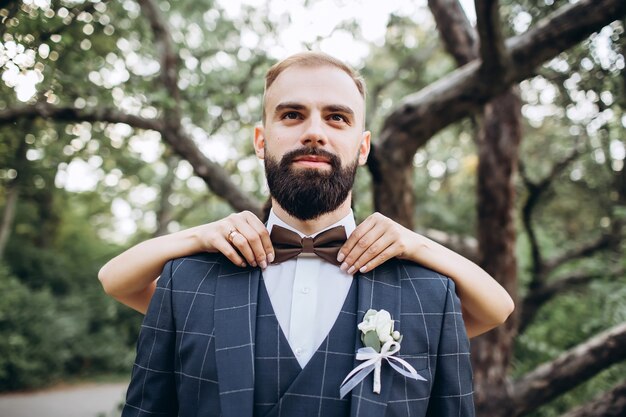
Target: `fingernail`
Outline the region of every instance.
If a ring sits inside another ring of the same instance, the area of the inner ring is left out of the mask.
[[[355,267],[353,266],[351,268],[350,266],[350,270],[349,268],[347,272],[349,274],[351,274],[355,271]]]
[[[267,267],[267,263],[265,261],[261,261],[260,264],[261,268],[264,269]]]
[[[270,253],[267,257],[268,258],[268,262],[271,263],[274,261],[274,253]]]
[[[340,267],[340,271],[341,270],[345,272],[347,270],[348,266],[349,265],[345,262],[343,262]]]
[[[244,262],[243,261],[240,265],[242,266],[240,267],[245,267],[248,265]]]
[[[339,262],[343,262],[344,258],[345,260],[345,256],[344,254],[340,252],[337,257],[337,261]]]
[[[251,264],[253,267],[257,267],[257,263],[256,262],[252,262]]]
[[[362,267],[358,270],[362,273],[366,272],[367,271],[367,267],[365,266]]]

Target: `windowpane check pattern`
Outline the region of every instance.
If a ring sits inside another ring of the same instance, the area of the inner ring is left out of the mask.
[[[141,329],[133,373],[122,417],[143,416],[264,417],[257,413],[287,417],[278,406],[255,410],[255,396],[260,383],[280,387],[272,377],[258,374],[255,364],[262,355],[258,319],[273,313],[259,308],[261,277],[259,268],[238,268],[220,254],[200,254],[167,262]],[[408,361],[427,381],[409,380],[383,365],[381,394],[372,393],[372,375],[368,377],[350,393],[349,408],[324,408],[325,401],[301,401],[297,416],[351,417],[392,416],[474,417],[469,347],[459,305],[452,280],[410,262],[391,260],[373,271],[358,275],[335,326],[347,318],[334,335],[323,342],[310,364],[330,352],[347,352],[346,339],[352,339],[352,356],[362,345],[356,326],[368,309],[387,309],[396,321],[395,326],[404,336],[399,356]],[[351,363],[338,361],[336,366],[311,366],[312,375],[302,374],[291,385],[323,378],[342,380],[348,370],[359,364],[352,358]],[[320,396],[338,398],[339,386],[334,383],[311,385],[323,388]],[[276,343],[276,321],[273,335],[268,334],[269,343]],[[330,346],[336,338],[344,347]],[[349,305],[351,298],[357,305]],[[354,308],[356,316],[350,314]]]

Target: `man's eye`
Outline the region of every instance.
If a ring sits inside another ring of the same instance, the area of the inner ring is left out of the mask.
[[[291,119],[293,120],[298,118],[299,116],[300,115],[296,112],[288,112],[283,115],[283,119]]]
[[[347,124],[347,119],[342,115],[338,114],[334,114],[330,116],[330,119],[334,121],[341,122],[346,122]]]

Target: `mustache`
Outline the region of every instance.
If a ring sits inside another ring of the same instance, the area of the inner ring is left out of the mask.
[[[341,166],[339,158],[334,154],[328,151],[318,148],[305,147],[290,151],[283,155],[281,161],[281,165],[287,165],[292,163],[296,158],[306,156],[316,156],[323,157],[329,160],[332,167],[337,168]]]
[[[356,159],[349,164],[342,168],[340,157],[328,151],[317,148],[300,147],[284,154],[279,161],[268,154],[264,161],[267,181],[271,196],[276,199],[277,203],[291,215],[301,220],[311,220],[336,209],[347,198],[353,185],[358,163]],[[332,170],[318,170],[310,168],[295,169],[290,163],[297,157],[313,157],[324,158],[331,164]]]

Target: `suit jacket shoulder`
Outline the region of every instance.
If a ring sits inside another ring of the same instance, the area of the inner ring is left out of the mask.
[[[187,256],[170,260],[165,266],[160,280],[164,278],[171,279],[170,287],[174,290],[195,290],[203,281],[215,279],[220,272],[223,266],[233,264],[220,253],[198,253]]]
[[[417,294],[422,294],[422,300],[433,306],[433,308],[442,308],[445,304],[447,299],[450,295],[450,290],[455,297],[455,288],[454,281],[448,277],[439,273],[420,264],[406,260],[394,259],[395,263],[394,267],[399,273],[403,291],[411,291]]]

